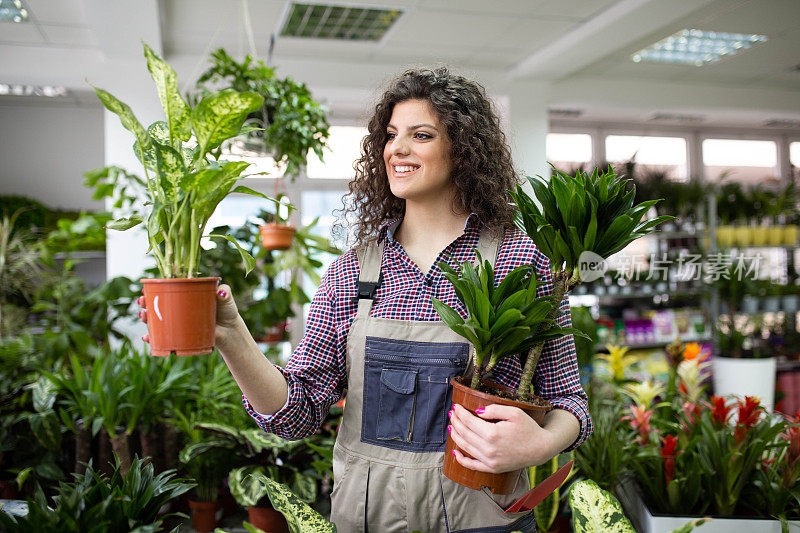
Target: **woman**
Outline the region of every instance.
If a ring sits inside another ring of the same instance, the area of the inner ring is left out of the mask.
[[[459,463],[479,471],[506,472],[544,463],[558,453],[578,446],[592,431],[585,395],[580,385],[572,336],[546,344],[535,377],[536,392],[555,405],[541,427],[518,408],[493,405],[477,416],[455,404],[449,413],[449,378],[466,372],[470,346],[440,321],[430,301],[434,296],[467,315],[436,263],[475,260],[475,247],[494,263],[498,282],[517,265],[534,264],[543,283],[539,294],[551,293],[549,263],[528,237],[514,227],[508,192],[517,180],[499,121],[482,86],[445,70],[409,70],[392,82],[376,107],[350,189],[351,203],[345,213],[356,214],[355,247],[337,259],[326,273],[312,303],[305,334],[285,369],[274,366],[263,356],[240,317],[226,285],[219,287],[216,344],[243,393],[245,407],[264,430],[292,440],[314,434],[330,408],[347,390],[347,402],[334,451],[334,482],[332,520],[340,531],[457,531],[478,528],[482,531],[535,531],[532,513],[503,514],[503,509],[528,491],[527,480],[522,470],[514,493],[501,497],[463,487],[440,475],[446,431],[471,458],[454,451]],[[495,380],[515,388],[521,373],[519,357],[506,358],[494,371]],[[562,314],[561,325],[569,325],[569,312]]]

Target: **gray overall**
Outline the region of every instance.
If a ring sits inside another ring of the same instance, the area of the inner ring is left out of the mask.
[[[412,321],[370,317],[375,287],[379,282],[383,247],[373,242],[358,251],[360,270],[358,312],[349,330],[346,361],[348,380],[346,405],[333,453],[334,487],[332,494],[332,519],[340,533],[362,532],[383,533],[420,531],[424,533],[451,532],[532,532],[536,530],[533,512],[503,514],[503,509],[530,490],[526,473],[521,469],[513,494],[501,496],[464,487],[441,475],[448,413],[451,401],[449,378],[465,374],[474,348],[440,321]],[[481,256],[494,263],[501,239],[484,229],[478,245]]]

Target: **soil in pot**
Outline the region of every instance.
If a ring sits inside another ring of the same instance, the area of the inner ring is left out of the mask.
[[[213,531],[217,526],[217,513],[220,508],[220,502],[216,500],[209,502],[201,502],[189,501],[189,505],[191,509],[191,513],[193,528],[199,533],[208,533]]]
[[[263,247],[267,250],[283,250],[287,249],[291,246],[296,227],[288,225],[270,223],[259,226]]]
[[[147,312],[147,323],[150,339],[151,356],[168,356],[173,352],[180,356],[209,354],[213,351],[215,342],[214,336],[216,319],[216,294],[220,277],[207,278],[175,279],[141,279]]]
[[[266,532],[273,533],[288,533],[289,530],[287,522],[283,514],[270,507],[248,507],[248,521],[254,526]]]
[[[518,407],[524,411],[538,423],[542,424],[545,414],[553,408],[549,403],[540,398],[535,398],[533,403],[525,403],[514,400],[515,392],[511,389],[498,384],[490,383],[485,383],[481,385],[491,390],[492,394],[475,390],[460,383],[457,379],[453,378],[450,383],[453,387],[452,402],[461,406],[473,413],[479,408],[492,404],[497,404]],[[464,467],[455,459],[452,450],[457,449],[467,457],[472,457],[456,446],[449,434],[446,443],[443,472],[448,478],[462,485],[480,491],[484,486],[488,488],[495,494],[510,494],[514,489],[518,474],[516,471],[497,474],[474,471]]]

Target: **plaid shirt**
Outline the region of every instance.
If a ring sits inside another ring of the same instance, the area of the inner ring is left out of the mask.
[[[288,383],[288,401],[274,416],[257,413],[243,396],[244,407],[263,430],[287,439],[298,439],[311,435],[320,427],[332,404],[340,399],[347,384],[346,365],[346,338],[359,306],[354,302],[359,272],[356,252],[352,249],[335,260],[325,274],[311,304],[304,335],[285,368],[278,367]],[[383,282],[377,292],[371,316],[399,320],[440,321],[430,297],[436,297],[457,310],[466,319],[468,312],[457,298],[454,289],[436,264],[444,260],[455,268],[465,260],[474,261],[481,226],[474,213],[467,220],[463,234],[441,252],[428,273],[423,273],[393,237],[399,218],[380,227],[378,240],[385,243],[382,260]],[[546,344],[535,372],[534,383],[536,393],[549,401],[555,407],[572,413],[580,423],[580,435],[568,449],[578,447],[591,434],[592,426],[586,394],[581,387],[573,336],[569,335]],[[537,249],[531,239],[517,228],[506,230],[495,264],[495,284],[499,283],[513,268],[525,264],[534,264],[541,284],[537,290],[539,297],[553,292],[548,258]],[[516,388],[522,375],[519,357],[505,357],[492,372],[498,382]],[[571,326],[568,300],[564,298],[560,326]]]

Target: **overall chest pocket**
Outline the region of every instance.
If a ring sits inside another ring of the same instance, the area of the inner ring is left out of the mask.
[[[449,382],[451,377],[462,375],[468,360],[469,348],[466,343],[433,343],[413,341],[405,341],[368,336],[366,341],[361,441],[394,449],[423,452],[444,451],[446,424],[446,410],[450,403],[451,393]]]

